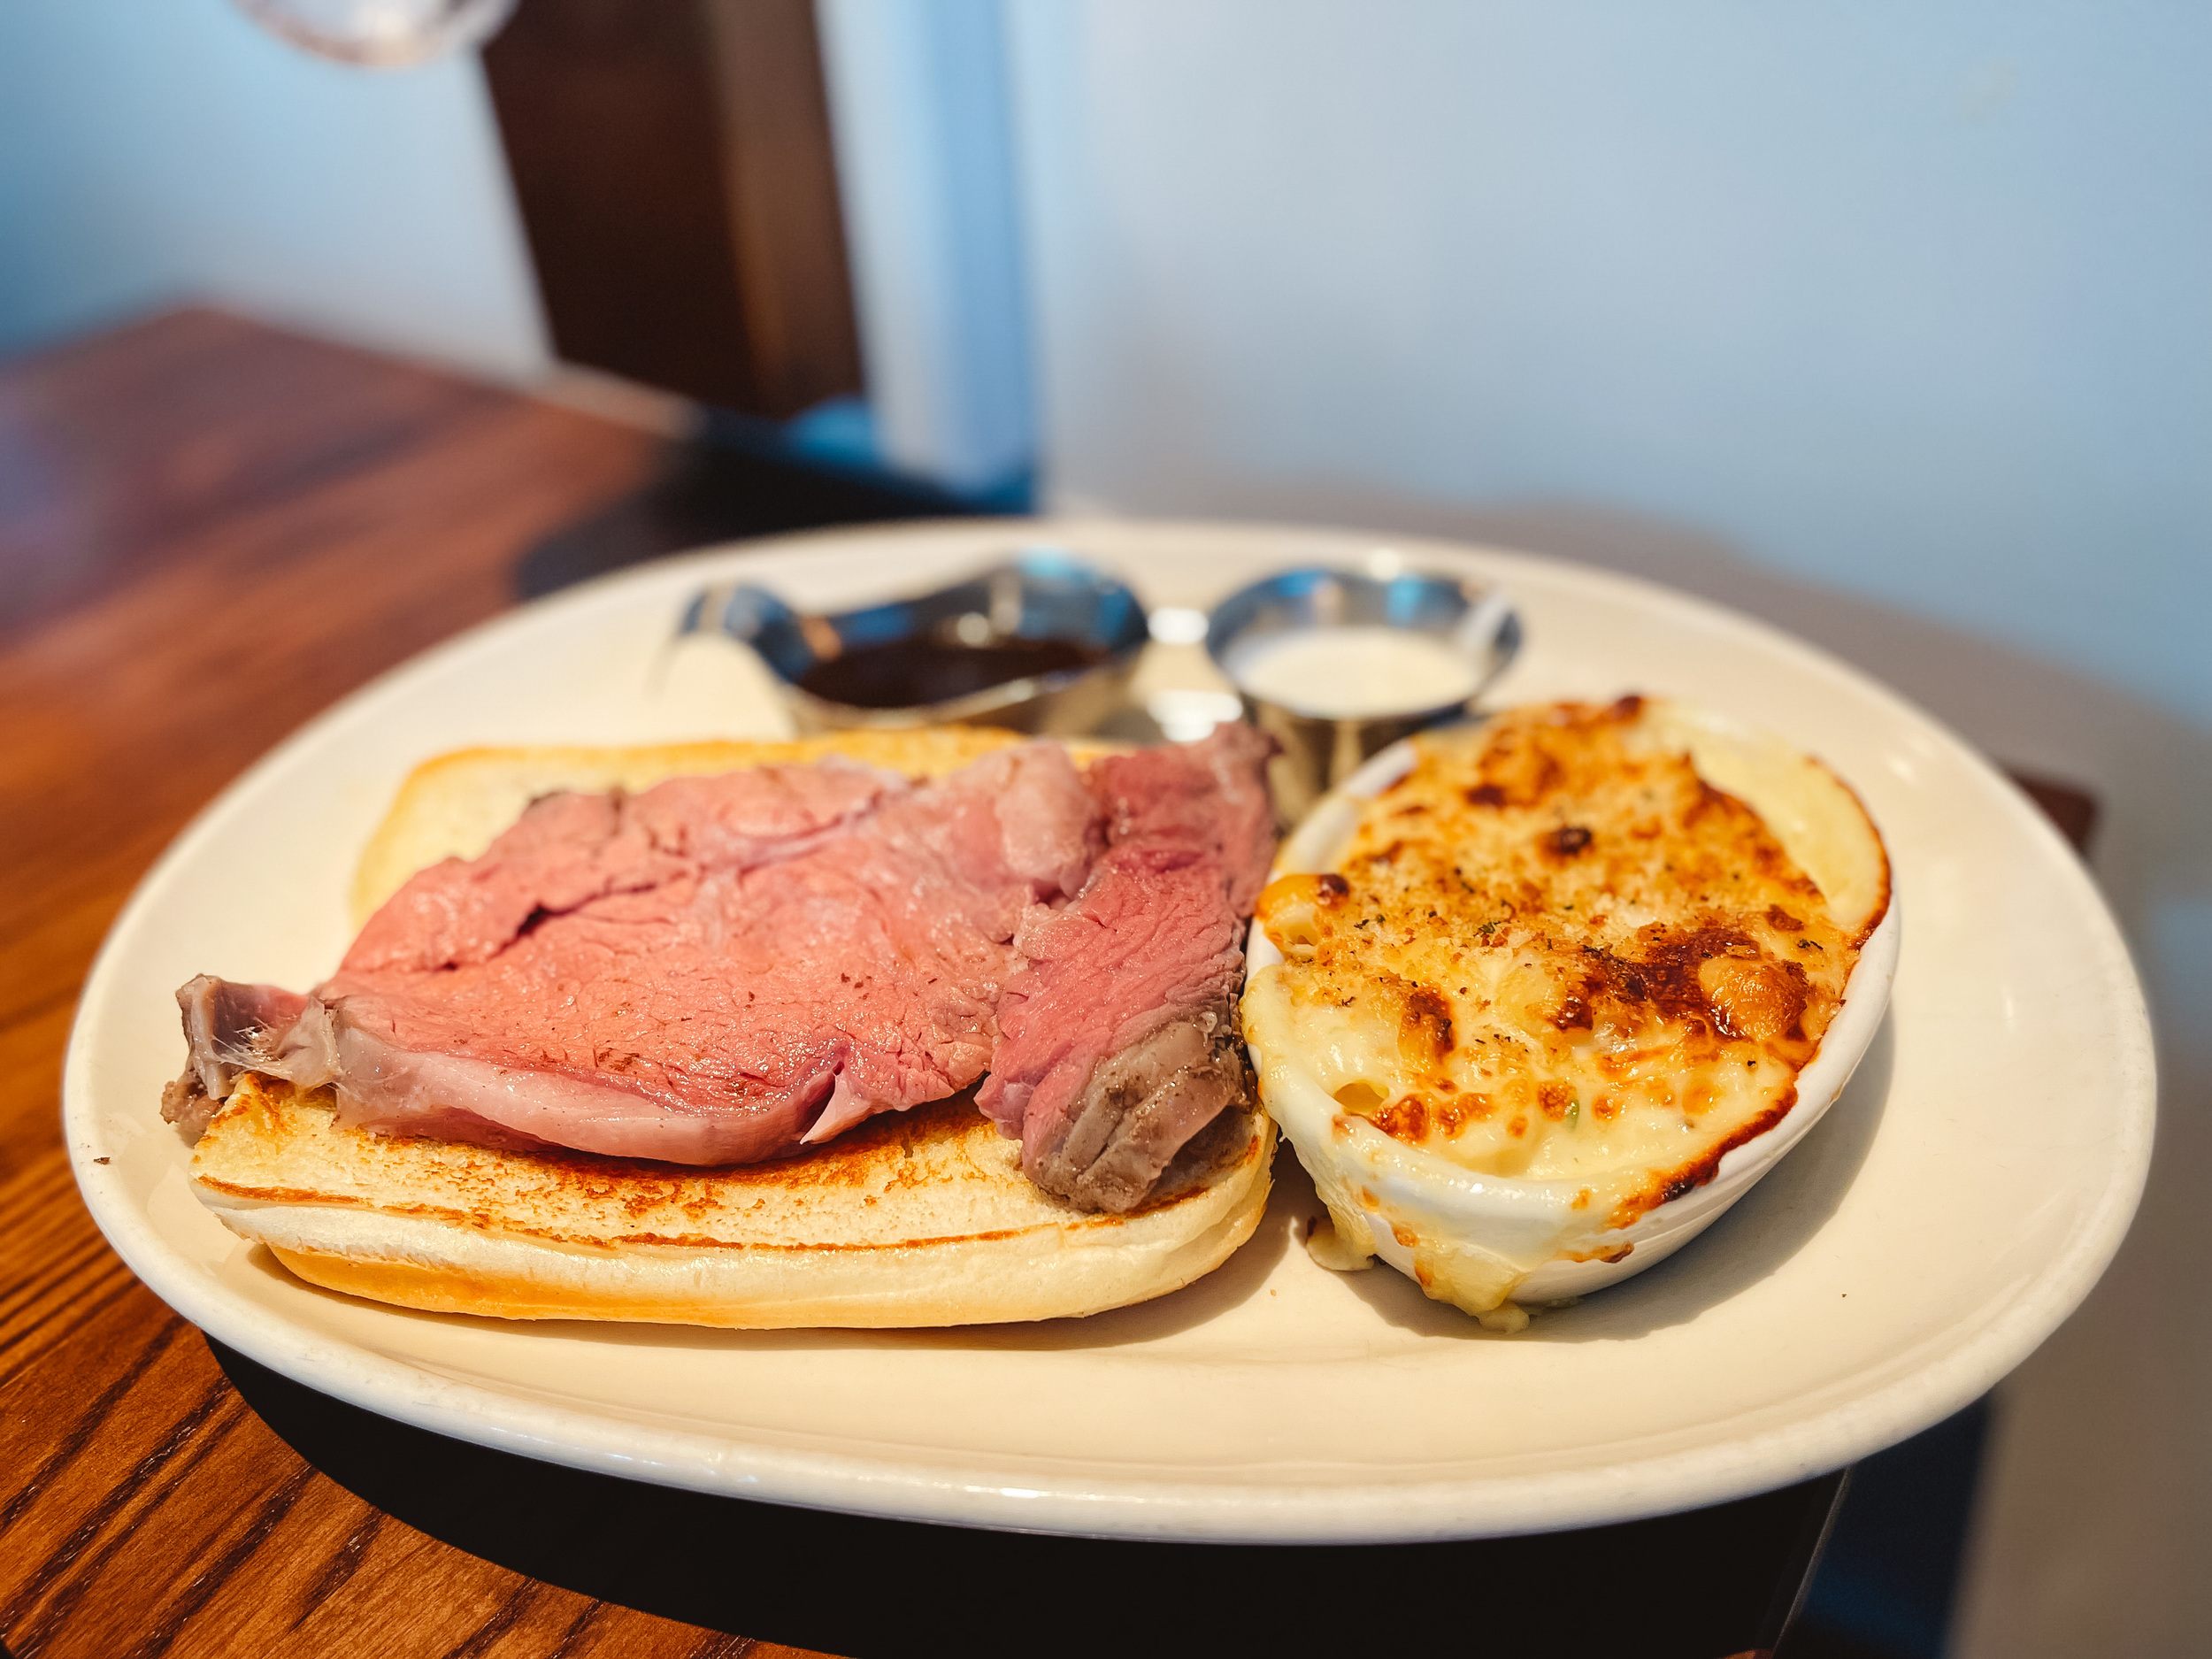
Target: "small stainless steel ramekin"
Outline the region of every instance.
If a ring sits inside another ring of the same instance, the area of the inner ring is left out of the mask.
[[[1148,639],[1146,609],[1132,589],[1113,574],[1056,549],[1029,549],[968,578],[927,593],[830,614],[803,613],[765,588],[749,583],[723,583],[695,595],[682,616],[679,634],[720,633],[751,647],[764,662],[801,733],[858,728],[901,728],[953,723],[988,725],[1063,736],[1092,731],[1123,703],[1131,674]],[[1097,662],[1005,681],[957,697],[890,707],[860,706],[826,699],[798,683],[810,669],[848,649],[902,640],[949,637],[970,645],[1019,639],[1066,641],[1101,653]]]
[[[1439,574],[1411,572],[1382,576],[1326,567],[1302,567],[1282,572],[1238,590],[1210,612],[1206,644],[1216,666],[1237,689],[1247,718],[1276,737],[1283,748],[1271,775],[1279,812],[1290,823],[1380,749],[1425,727],[1463,716],[1517,654],[1523,634],[1517,615],[1502,592],[1469,580]],[[1466,697],[1443,703],[1352,717],[1317,716],[1253,694],[1239,679],[1237,657],[1263,640],[1303,630],[1375,624],[1431,635],[1468,658],[1474,669],[1474,687]]]

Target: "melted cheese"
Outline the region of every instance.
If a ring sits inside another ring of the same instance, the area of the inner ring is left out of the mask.
[[[1568,703],[1516,711],[1469,733],[1422,741],[1409,775],[1369,803],[1334,872],[1279,878],[1260,898],[1258,918],[1286,959],[1256,977],[1246,1002],[1248,1028],[1278,1051],[1290,1047],[1349,1118],[1486,1174],[1583,1183],[1578,1201],[1598,1226],[1618,1226],[1710,1176],[1723,1153],[1779,1120],[1793,1102],[1795,1077],[1818,1048],[1878,908],[1855,891],[1834,904],[1757,811],[1708,779],[1670,725],[1632,697],[1606,707]]]

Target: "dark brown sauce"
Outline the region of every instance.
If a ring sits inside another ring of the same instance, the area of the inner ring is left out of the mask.
[[[796,684],[815,696],[849,706],[884,709],[936,703],[1030,677],[1097,665],[1109,658],[1109,651],[1080,641],[1053,638],[1006,638],[972,645],[953,639],[912,637],[855,648],[815,664],[799,677]]]

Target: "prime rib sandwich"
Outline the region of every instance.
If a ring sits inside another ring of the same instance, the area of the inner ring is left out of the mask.
[[[376,841],[365,872],[412,871],[369,915],[334,975],[306,993],[202,975],[180,990],[189,1057],[164,1109],[195,1140],[195,1187],[228,1224],[314,1281],[408,1304],[507,1315],[660,1318],[734,1325],[948,1323],[1086,1312],[1169,1290],[1222,1260],[1257,1224],[1273,1137],[1254,1103],[1235,1014],[1246,922],[1274,849],[1265,738],[1233,724],[1201,741],[1079,759],[1061,745],[965,731],[651,751],[477,751],[421,769]]]

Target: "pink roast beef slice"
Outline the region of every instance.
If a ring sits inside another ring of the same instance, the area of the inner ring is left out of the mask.
[[[1025,1168],[1040,1187],[1091,1208],[1125,1211],[1141,1202],[1183,1147],[1225,1109],[1248,1101],[1250,1089],[1233,1003],[1242,976],[1244,921],[1265,878],[1276,839],[1263,772],[1274,745],[1248,726],[1225,724],[1199,744],[1148,749],[1096,763],[1087,780],[1106,818],[1110,843],[1073,901],[1058,910],[1033,911],[1015,941],[1020,961],[997,1005],[1000,1036],[978,1104],[1023,1142]]]
[[[416,876],[365,927],[337,974],[295,1009],[276,991],[196,980],[181,994],[195,1055],[172,1115],[241,1066],[335,1089],[343,1118],[380,1130],[699,1164],[752,1162],[830,1135],[877,1110],[901,1109],[958,1092],[983,1073],[995,1034],[994,1010],[1021,917],[1081,883],[1097,837],[1097,808],[1061,748],[1039,743],[996,753],[937,783],[919,786],[852,766],[772,767],[667,783],[641,794],[542,799],[477,860],[449,860]]]
[[[345,1120],[381,1131],[704,1164],[752,1162],[826,1138],[870,1115],[953,1094],[994,1070],[978,1101],[1023,1143],[1025,1168],[1047,1189],[1093,1208],[1133,1208],[1195,1133],[1250,1093],[1234,1018],[1244,918],[1263,878],[1274,840],[1263,771],[1272,745],[1247,726],[1224,726],[1202,744],[1113,757],[1080,776],[1057,745],[1004,749],[932,785],[837,763],[673,780],[636,795],[557,794],[537,802],[480,856],[422,871],[369,921],[335,975],[311,995],[200,978],[180,992],[192,1063],[164,1102],[169,1115],[196,1129],[243,1069],[334,1089]]]
[[[908,787],[902,779],[858,765],[833,762],[815,766],[766,766],[723,777],[673,779],[640,795],[560,793],[540,798],[480,857],[468,861],[450,857],[419,873],[372,917],[347,955],[342,972],[436,971],[485,962],[509,948],[526,926],[611,895],[648,891],[703,867],[736,874],[756,864],[804,851],[876,808],[889,793]]]
[[[1225,723],[1200,742],[1146,749],[1102,758],[1087,771],[1087,782],[1106,814],[1111,844],[1175,845],[1199,851],[1217,864],[1225,883],[1228,903],[1239,919],[1248,918],[1267,878],[1276,847],[1273,803],[1266,783],[1265,765],[1278,750],[1274,741],[1247,724]]]

